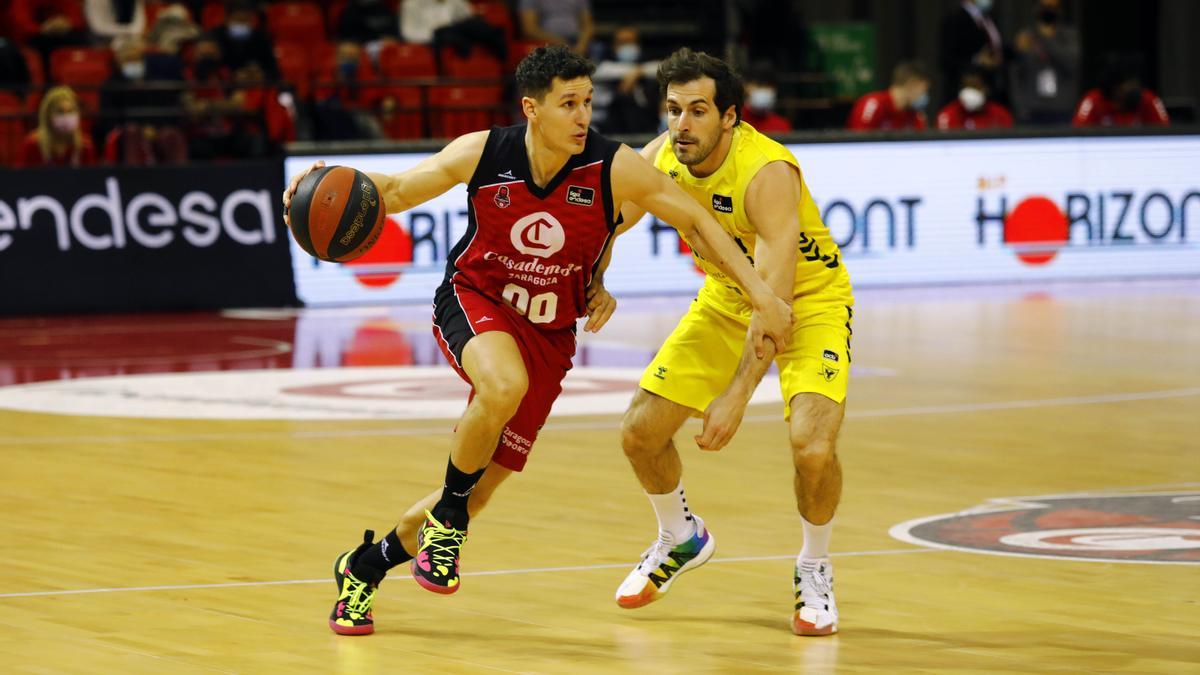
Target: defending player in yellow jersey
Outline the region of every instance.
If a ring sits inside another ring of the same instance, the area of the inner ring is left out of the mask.
[[[695,440],[703,450],[720,450],[736,431],[751,395],[772,361],[778,364],[795,472],[794,487],[805,540],[795,565],[793,631],[800,635],[829,635],[838,629],[828,548],[833,516],[841,494],[841,470],[836,454],[836,441],[842,420],[851,357],[850,344],[853,297],[849,278],[837,246],[824,225],[793,154],[739,119],[744,90],[740,79],[723,61],[683,48],[662,63],[657,76],[667,103],[669,130],[641,151],[715,217],[780,298],[791,299],[795,318],[791,344],[778,353],[768,340],[759,355],[747,336],[750,308],[739,286],[699,256],[697,260],[708,276],[700,293],[646,370],[622,425],[622,445],[659,518],[659,537],[616,591],[621,607],[636,608],[662,597],[680,573],[696,568],[712,556],[716,541],[699,517],[689,511],[682,483],[682,463],[671,438],[689,416],[704,415],[704,430]],[[627,204],[622,213],[625,228],[637,222],[643,213]]]

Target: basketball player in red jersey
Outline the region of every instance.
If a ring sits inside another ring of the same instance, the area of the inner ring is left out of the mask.
[[[427,590],[450,594],[460,587],[458,560],[469,522],[510,474],[522,469],[574,356],[576,319],[589,316],[585,330],[599,330],[616,306],[594,273],[612,241],[622,204],[631,203],[678,227],[701,255],[731,277],[747,293],[755,312],[751,328],[758,350],[769,337],[777,346],[786,344],[792,321],[789,304],[775,295],[712,216],[634,150],[590,131],[593,63],[561,46],[538,48],[518,65],[516,79],[527,124],[463,135],[409,171],[394,175],[369,174],[380,190],[390,214],[410,209],[464,182],[469,194],[469,228],[448,256],[445,281],[435,294],[433,330],[447,359],[472,388],[468,405],[455,430],[443,486],[412,506],[392,531],[375,544],[369,530],[362,545],[337,557],[333,571],[340,592],[328,623],[337,634],[373,633],[372,603],[379,583],[392,567],[411,561],[411,575]],[[283,196],[286,208],[303,174],[296,176]]]

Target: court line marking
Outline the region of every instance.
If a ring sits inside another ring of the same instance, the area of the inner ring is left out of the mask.
[[[118,587],[49,591],[38,591],[0,594],[0,598],[45,597],[105,593],[187,590],[331,583],[331,577],[318,579],[312,579],[169,585],[133,587]],[[629,563],[492,570],[472,572],[463,572],[461,576],[497,576],[555,572],[573,572],[629,568]],[[941,552],[933,548],[904,548],[830,553],[831,557],[848,557],[895,555]],[[795,554],[765,556],[750,556],[709,559],[708,564],[770,561],[795,559]]]
[[[274,439],[285,437],[308,439],[434,435],[447,433],[453,429],[454,420],[447,420],[445,426],[394,428],[227,433],[120,436],[80,436],[35,438],[13,437],[0,437],[0,445],[52,445],[71,444],[193,442],[233,440]],[[871,410],[849,410],[845,416],[850,419],[1008,410],[1058,406],[1086,405],[1200,396],[1200,387],[1054,398],[920,406]],[[613,421],[563,421],[545,425],[544,431],[612,429]],[[744,416],[743,422],[780,421],[779,414]]]

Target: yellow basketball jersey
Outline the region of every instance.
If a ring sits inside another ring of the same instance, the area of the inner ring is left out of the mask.
[[[730,150],[721,167],[709,177],[697,178],[675,156],[669,141],[663,144],[654,160],[655,167],[667,174],[702,206],[708,210],[753,262],[757,235],[746,214],[745,197],[748,185],[761,168],[771,161],[785,161],[800,170],[797,160],[787,148],[757,131],[743,120],[734,130]],[[853,302],[850,281],[838,247],[821,219],[819,211],[801,174],[801,198],[797,214],[801,226],[793,300],[815,296],[849,305]],[[693,255],[708,277],[702,295],[728,311],[747,315],[750,309],[744,295],[734,282],[708,261]]]

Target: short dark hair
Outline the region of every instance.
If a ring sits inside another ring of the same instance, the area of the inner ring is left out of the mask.
[[[591,61],[562,45],[548,45],[537,48],[519,62],[515,76],[518,93],[523,97],[529,97],[541,101],[552,88],[554,77],[569,80],[592,76],[596,67]]]
[[[736,119],[735,125],[740,122],[741,113],[745,97],[745,90],[743,81],[739,74],[723,61],[703,52],[697,52],[685,47],[676,51],[660,63],[657,74],[661,97],[665,98],[669,84],[690,82],[706,77],[713,79],[715,84],[714,103],[722,114],[732,105],[735,111]]]
[[[931,83],[932,81],[928,70],[924,64],[918,61],[905,61],[897,64],[893,70],[891,82],[892,85],[902,85],[915,80]]]

